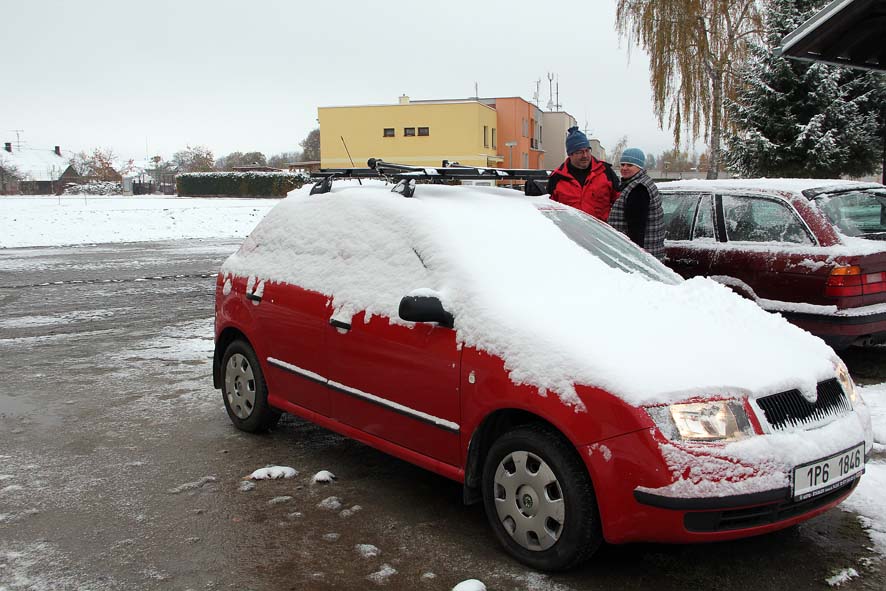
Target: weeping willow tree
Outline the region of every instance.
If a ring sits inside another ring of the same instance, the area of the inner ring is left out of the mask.
[[[618,0],[616,22],[619,34],[646,50],[650,57],[650,77],[654,110],[661,126],[667,122],[674,132],[675,145],[680,145],[682,131],[687,131],[693,141],[701,137],[708,143],[710,159],[707,177],[717,179],[722,159],[721,139],[725,127],[729,124],[724,107],[724,98],[734,96],[739,78],[734,70],[747,58],[749,43],[763,32],[761,0]]]

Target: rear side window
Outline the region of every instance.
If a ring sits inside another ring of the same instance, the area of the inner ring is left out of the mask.
[[[700,195],[688,194],[664,194],[661,196],[664,215],[665,238],[669,240],[690,240],[692,224]]]
[[[728,241],[759,242],[775,242],[801,244],[813,244],[812,240],[797,216],[789,205],[778,201],[756,197],[726,195],[722,196],[723,214]]]
[[[713,209],[713,196],[706,195],[701,198],[697,211],[693,234],[693,240],[710,241],[716,241],[715,235]]]
[[[845,235],[881,239],[886,239],[886,189],[851,191],[833,194],[825,194],[816,199],[820,208],[832,223]]]

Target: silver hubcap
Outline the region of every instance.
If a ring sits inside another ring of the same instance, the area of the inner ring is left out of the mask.
[[[498,467],[494,479],[494,499],[498,518],[509,535],[521,546],[529,550],[538,551],[546,550],[557,542],[562,532],[565,514],[565,506],[561,487],[552,470],[541,458],[529,452],[515,451],[503,458]]]
[[[230,408],[237,418],[245,420],[252,414],[256,399],[256,384],[253,371],[247,359],[239,353],[235,353],[230,357],[225,370],[225,392]]]

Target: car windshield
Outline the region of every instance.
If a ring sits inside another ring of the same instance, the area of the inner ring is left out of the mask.
[[[557,209],[539,208],[542,214],[554,222],[563,233],[580,246],[612,268],[632,273],[638,273],[651,280],[669,284],[678,284],[683,280],[654,257],[622,238],[607,226],[577,209]]]
[[[857,190],[835,193],[827,193],[820,196],[816,200],[820,208],[841,233],[850,236],[854,236],[872,239],[886,240],[886,189],[869,189],[867,190]]]

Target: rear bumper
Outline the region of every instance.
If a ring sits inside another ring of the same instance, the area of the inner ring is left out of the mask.
[[[677,497],[658,493],[657,489],[664,489],[673,483],[673,474],[663,458],[658,434],[652,430],[642,430],[579,449],[591,475],[599,508],[604,537],[610,543],[649,542],[672,543],[696,543],[732,540],[773,532],[807,520],[829,510],[844,500],[859,482],[857,478],[828,493],[800,502],[791,501],[789,488],[776,488],[743,494],[697,498]]]
[[[820,337],[835,349],[845,348],[854,344],[878,344],[886,342],[886,312],[877,312],[869,314],[847,315],[832,315],[779,311],[773,311],[781,314],[790,322]],[[876,307],[882,310],[882,305]]]

